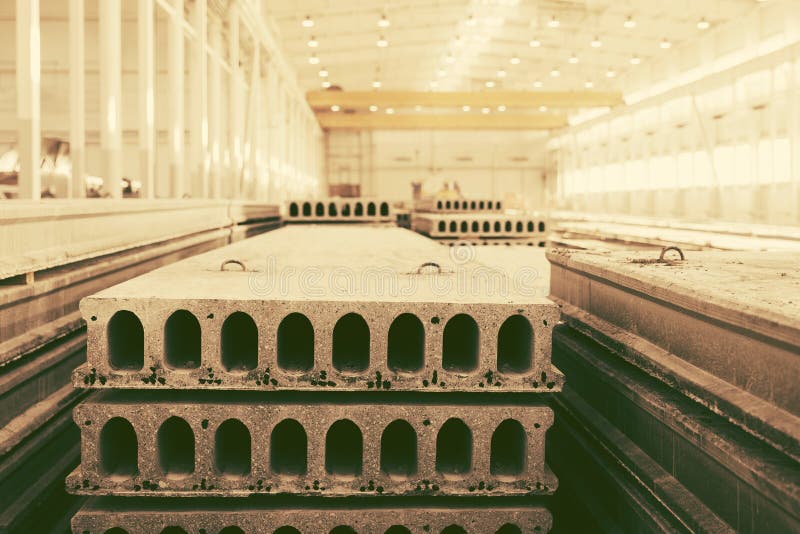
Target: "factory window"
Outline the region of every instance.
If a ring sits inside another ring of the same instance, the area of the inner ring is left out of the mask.
[[[293,202],[290,205],[289,211],[290,217],[297,217],[299,213],[299,211],[297,203]]]
[[[398,372],[414,372],[423,368],[424,358],[425,333],[422,323],[414,314],[404,313],[395,318],[390,327],[388,334],[388,352],[387,356],[388,366],[391,370]]]
[[[328,208],[328,215],[332,217],[336,217],[338,214],[337,206],[334,202],[330,202]]]
[[[107,328],[108,350],[109,363],[114,370],[140,370],[144,365],[144,333],[142,323],[134,313],[125,310],[115,312],[109,321]]]
[[[160,534],[189,534],[183,528],[175,526],[171,526],[163,529]]]
[[[329,533],[330,534],[357,534],[357,533],[352,527],[343,525],[341,525],[332,529]]]
[[[483,210],[485,208],[485,204],[484,201],[479,201],[479,203],[478,205],[480,210]]]
[[[491,439],[490,472],[495,475],[502,476],[517,476],[523,472],[526,457],[526,437],[524,429],[518,421],[511,419],[507,419],[500,423],[494,432]]]
[[[451,221],[450,224],[450,232],[453,233],[457,232],[457,228],[458,228],[457,224],[455,221]]]
[[[519,221],[516,224],[516,231],[519,233],[523,232],[524,228],[523,222]]]
[[[533,232],[535,228],[535,226],[533,222],[532,221],[528,221],[527,226],[527,231],[529,232]]]
[[[467,221],[462,221],[460,227],[462,233],[464,233],[468,232],[468,225]]]
[[[113,417],[105,424],[100,434],[99,451],[101,469],[104,475],[116,478],[128,478],[138,474],[138,447],[137,436],[130,422],[120,417]]]
[[[311,322],[303,315],[299,313],[293,313],[286,316],[280,323],[277,333],[278,366],[283,369],[291,371],[308,371],[314,366],[314,331]]]
[[[544,232],[546,227],[545,224],[545,222],[541,221],[540,221],[538,225],[538,228],[539,232]]]
[[[275,530],[273,534],[301,534],[301,532],[297,529],[293,527],[289,526],[284,526]]]
[[[356,424],[349,420],[343,419],[332,424],[327,433],[326,438],[325,460],[326,470],[329,474],[347,477],[352,477],[360,474],[362,469],[363,442],[362,433]]]
[[[490,232],[491,228],[490,222],[486,221],[483,224],[483,232],[486,233]]]
[[[344,217],[349,217],[351,213],[350,203],[345,203],[342,207],[341,211],[341,215]]]
[[[324,204],[320,202],[319,201],[316,205],[315,212],[316,216],[320,217],[324,215],[325,211]]]
[[[244,532],[240,527],[234,526],[228,526],[219,531],[219,534],[244,534]]]
[[[472,232],[476,233],[479,232],[479,224],[477,221],[473,221],[472,224]]]
[[[521,315],[514,315],[505,320],[498,333],[497,358],[497,369],[503,372],[525,372],[530,368],[533,343],[533,333],[531,325],[527,318]]]
[[[413,427],[406,421],[398,419],[389,424],[382,433],[380,459],[381,470],[391,476],[406,477],[413,474],[417,471],[417,436]]]
[[[251,473],[251,436],[249,431],[243,423],[236,419],[228,419],[217,428],[215,436],[215,461],[217,470],[223,474],[239,476]]]
[[[472,438],[471,431],[461,419],[451,418],[444,423],[438,433],[436,443],[436,470],[446,475],[461,475],[471,470],[472,456]]]
[[[498,221],[497,220],[494,224],[494,232],[498,233],[501,232],[501,223]]]
[[[441,232],[445,232],[446,230],[446,222],[444,221],[439,221],[438,226],[438,231]]]
[[[362,203],[358,202],[355,205],[354,215],[357,216],[363,216],[363,207]]]
[[[376,214],[376,207],[374,203],[373,202],[369,202],[367,206],[367,215],[370,216],[375,216]]]
[[[248,371],[254,369],[258,362],[258,330],[254,321],[248,314],[241,312],[235,312],[228,317],[223,324],[221,335],[221,358],[224,368],[229,371]]]
[[[495,534],[522,534],[521,529],[517,525],[510,523],[505,523],[501,528],[497,530]]]
[[[506,221],[505,226],[505,231],[507,232],[511,232],[512,230],[512,224],[510,221]]]
[[[442,209],[442,203],[441,201],[437,201],[437,209]]]
[[[311,214],[311,205],[308,201],[303,204],[303,216],[310,216]]]
[[[389,207],[388,203],[384,202],[383,201],[380,205],[380,215],[383,216],[388,216],[389,214]]]
[[[333,365],[337,370],[347,372],[360,372],[366,370],[369,365],[370,347],[370,334],[369,327],[361,315],[354,313],[349,313],[338,320],[333,331],[332,355]]]
[[[466,530],[460,526],[458,525],[450,525],[442,530],[440,534],[467,534]]]
[[[301,424],[293,419],[285,419],[275,426],[270,436],[270,467],[274,473],[293,476],[305,475],[307,471],[307,434]]]
[[[401,525],[394,525],[390,527],[390,528],[386,530],[384,534],[411,534],[411,531],[407,528]]]
[[[165,338],[165,358],[167,366],[178,369],[192,369],[200,366],[201,356],[201,331],[199,322],[193,314],[185,310],[178,310],[171,315],[166,322],[164,334]]]
[[[182,476],[194,472],[195,466],[195,438],[192,429],[185,420],[173,415],[162,424],[157,433],[157,439],[159,462],[162,472],[168,476]]]
[[[445,209],[450,210],[451,208],[451,203],[449,200],[445,202]]]
[[[452,371],[463,372],[473,371],[478,365],[479,343],[479,332],[477,323],[471,316],[464,314],[458,314],[451,318],[445,326],[443,334],[443,345],[442,364],[444,369]]]
[[[456,200],[455,202],[454,200],[453,208],[456,210],[460,209],[460,201]]]

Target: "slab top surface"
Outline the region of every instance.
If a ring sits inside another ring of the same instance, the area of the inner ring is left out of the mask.
[[[448,302],[468,304],[551,304],[546,298],[549,266],[542,250],[526,247],[526,257],[506,262],[498,255],[492,255],[472,246],[446,247],[408,230],[395,227],[305,225],[287,227],[178,262],[97,293],[93,299],[185,299],[331,301]]]

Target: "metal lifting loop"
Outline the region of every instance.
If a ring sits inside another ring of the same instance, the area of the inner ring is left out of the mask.
[[[224,261],[223,261],[220,267],[220,271],[227,271],[226,266],[229,265],[237,265],[241,267],[241,271],[246,271],[246,267],[244,263],[241,261],[233,259],[229,259]]]
[[[427,267],[434,267],[437,269],[437,273],[440,274],[442,273],[442,269],[441,267],[438,263],[434,262],[425,262],[418,267],[416,271],[417,274],[421,274],[423,269]]]
[[[659,261],[665,261],[665,254],[669,251],[676,251],[679,255],[681,261],[685,260],[684,254],[680,248],[676,246],[666,246],[668,247],[663,247],[659,257]]]

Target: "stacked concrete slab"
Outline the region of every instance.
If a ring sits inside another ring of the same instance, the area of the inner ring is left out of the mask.
[[[285,203],[284,222],[289,223],[383,223],[395,222],[396,218],[390,201],[384,199],[366,198],[342,198],[338,197],[323,199],[304,199],[290,200]]]
[[[563,378],[550,363],[551,334],[559,316],[558,307],[514,282],[511,274],[471,256],[462,256],[404,229],[366,226],[292,226],[174,264],[84,299],[80,307],[88,325],[88,364],[73,375],[77,386],[103,390],[75,409],[74,418],[81,430],[81,464],[66,480],[71,492],[97,497],[73,519],[74,532],[102,533],[117,527],[130,532],[153,532],[169,527],[216,532],[231,526],[250,532],[272,532],[285,525],[306,532],[330,532],[343,525],[359,532],[384,532],[391,527],[437,532],[525,532],[549,530],[552,519],[544,505],[558,483],[545,462],[545,434],[553,422],[550,395],[561,390]]]
[[[800,284],[796,254],[704,251],[686,252],[683,260],[672,250],[661,258],[654,252],[615,252],[597,253],[557,250],[547,254],[552,263],[551,284],[553,298],[562,306],[564,323],[554,332],[555,362],[565,373],[571,386],[557,400],[557,427],[548,437],[561,446],[549,449],[548,459],[576,500],[569,506],[581,507],[605,531],[684,529],[701,532],[797,532],[800,528],[800,419]]]

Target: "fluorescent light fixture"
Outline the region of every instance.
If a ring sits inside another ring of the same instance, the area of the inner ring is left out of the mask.
[[[636,55],[633,55],[630,59],[630,63],[633,65],[637,65],[641,63],[641,59]]]
[[[547,106],[543,105],[542,105],[537,109],[541,112],[546,112],[548,110]]]
[[[550,20],[547,22],[547,26],[551,28],[558,28],[560,25],[560,21],[554,16],[552,16]]]
[[[539,39],[533,38],[535,39],[530,40],[529,45],[534,48],[539,47],[541,46],[541,42]]]
[[[668,49],[671,48],[672,44],[671,43],[668,39],[664,38],[661,42],[660,44],[660,48],[664,49]]]
[[[321,85],[322,87],[327,89],[327,88],[331,87],[331,82],[327,80],[324,80]]]
[[[558,77],[560,76],[560,72],[558,68],[554,68],[550,71],[550,75],[553,77]]]
[[[373,88],[381,88],[382,84],[380,80],[374,80],[372,84]]]
[[[700,30],[706,30],[710,28],[710,24],[705,18],[701,18],[697,23],[697,28]]]
[[[592,81],[588,80],[584,83],[585,88],[589,89],[593,88],[594,85]]]
[[[384,36],[381,35],[377,41],[376,40],[376,45],[379,47],[384,48],[388,46],[389,45],[388,40],[386,40]]]
[[[386,114],[394,114],[395,110],[392,108],[390,107],[386,109]]]
[[[499,69],[496,74],[498,78],[502,78],[506,77],[507,73],[504,69]]]
[[[497,107],[497,111],[500,112],[505,112],[507,108],[506,107],[505,105],[500,105]]]
[[[532,85],[536,88],[540,88],[543,86],[543,82],[539,80],[535,80]]]
[[[593,48],[598,48],[602,46],[602,42],[599,37],[600,36],[595,36],[591,43],[590,43]]]
[[[310,28],[314,26],[314,22],[312,18],[308,15],[307,15],[302,22],[302,26],[306,28]]]
[[[521,62],[520,58],[516,55],[515,55],[511,57],[509,61],[512,65],[517,65]]]
[[[336,112],[340,111],[341,107],[338,105],[335,104],[330,107],[331,111]]]
[[[568,58],[568,62],[571,64],[577,64],[579,61],[578,57],[574,54],[573,54]]]
[[[612,69],[608,69],[606,73],[606,77],[611,78],[615,77],[616,76],[616,72]]]
[[[314,48],[318,47],[318,42],[313,35],[311,37],[307,43],[308,46],[312,48]]]
[[[378,27],[383,28],[388,28],[390,25],[390,21],[387,19],[385,14],[382,14],[377,23]]]
[[[319,72],[319,76],[324,78],[329,76],[329,72],[323,67]]]
[[[378,106],[374,105],[370,105],[369,107],[369,111],[372,112],[376,112],[378,110]]]
[[[630,16],[628,16],[622,25],[626,28],[631,29],[636,27],[636,23],[634,19]]]
[[[469,105],[466,105],[462,106],[462,111],[467,112],[468,112],[472,109],[471,108]]]
[[[483,107],[481,111],[484,114],[489,114],[490,112],[490,108],[486,107]]]
[[[312,53],[308,60],[309,64],[315,65],[320,63],[320,59],[314,54]]]
[[[495,86],[495,82],[491,80],[487,80],[484,85],[488,88],[492,88]]]

